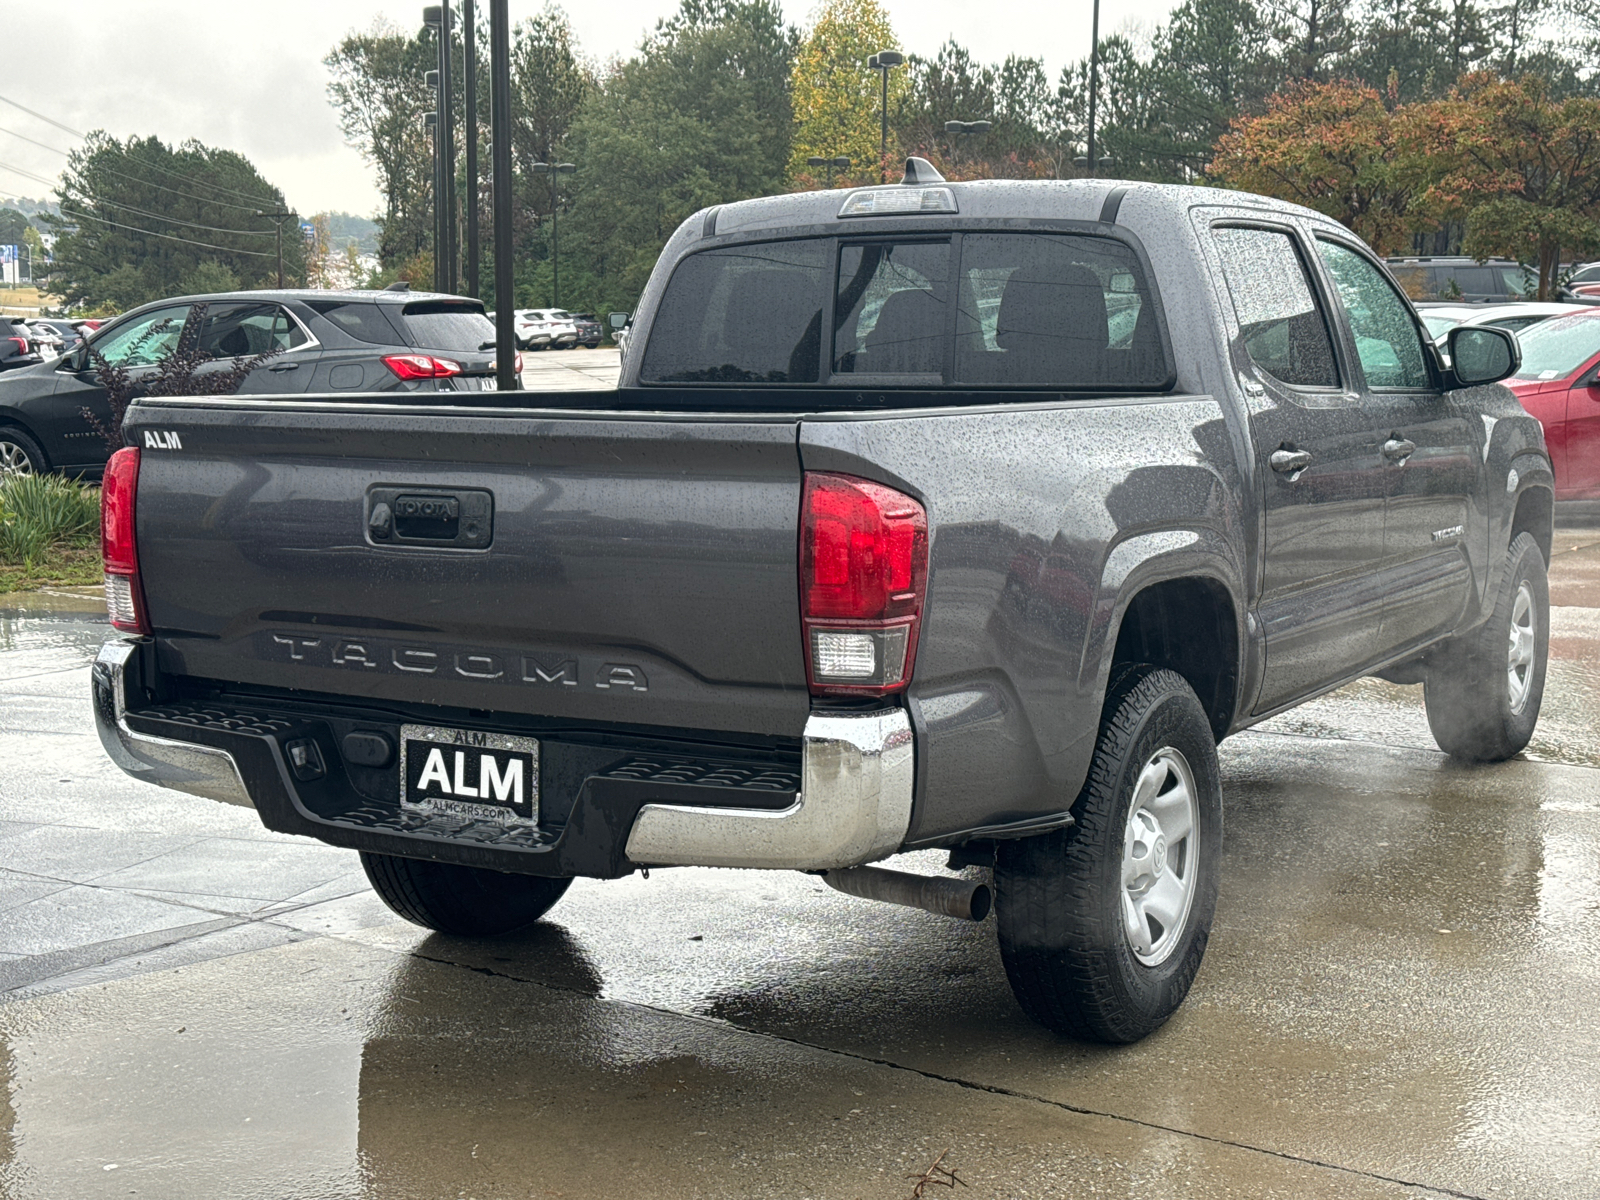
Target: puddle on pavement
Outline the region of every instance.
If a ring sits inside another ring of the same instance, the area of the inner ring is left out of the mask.
[[[112,635],[100,587],[87,588],[53,588],[21,593],[0,593],[0,683],[90,665],[103,642]]]

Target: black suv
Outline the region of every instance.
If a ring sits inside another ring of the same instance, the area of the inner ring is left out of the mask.
[[[479,301],[459,296],[414,292],[297,290],[244,292],[179,298],[149,303],[99,327],[84,344],[62,357],[0,374],[0,460],[14,471],[99,475],[110,449],[81,413],[86,407],[108,421],[110,408],[87,349],[91,345],[106,361],[131,367],[136,379],[172,349],[194,305],[206,304],[200,349],[221,363],[271,352],[274,356],[247,376],[239,391],[244,395],[410,391],[473,392],[495,389],[494,330]]]
[[[590,313],[573,313],[572,318],[577,331],[576,344],[591,349],[597,348],[601,343],[603,336],[603,329],[597,317]]]
[[[1472,303],[1500,303],[1533,298],[1538,280],[1530,280],[1523,267],[1514,261],[1492,259],[1481,263],[1468,257],[1399,257],[1386,259],[1392,275],[1413,301],[1452,301]]]

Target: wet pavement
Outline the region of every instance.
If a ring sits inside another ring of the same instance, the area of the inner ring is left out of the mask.
[[[88,717],[86,665],[108,631],[87,591],[0,597],[0,1197],[813,1197],[902,1200],[942,1150],[973,1197],[1600,1197],[1600,839],[1600,532],[1561,530],[1552,573],[1552,672],[1537,740],[1520,760],[1484,769],[1455,768],[1431,744],[1417,689],[1365,680],[1223,744],[1228,843],[1216,931],[1189,1002],[1165,1029],[1133,1048],[1086,1047],[1048,1036],[1023,1018],[1005,984],[992,929],[848,898],[805,876],[698,870],[575,885],[544,923],[514,936],[475,943],[428,933],[394,919],[368,890],[351,853],[264,832],[251,813],[137,784],[105,762]],[[932,872],[942,856],[922,854],[904,864]]]
[[[576,348],[567,350],[523,351],[522,382],[524,389],[534,391],[557,390],[607,390],[615,388],[620,372],[620,352],[614,347],[603,346],[594,349]]]

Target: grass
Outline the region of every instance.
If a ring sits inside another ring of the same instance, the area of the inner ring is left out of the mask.
[[[99,554],[99,488],[52,476],[14,476],[0,481],[0,592],[21,590],[46,584],[92,584],[102,581]]]

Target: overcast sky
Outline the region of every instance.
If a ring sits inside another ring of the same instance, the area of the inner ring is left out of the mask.
[[[191,138],[244,153],[302,214],[329,210],[371,215],[380,203],[372,171],[357,152],[345,145],[325,93],[324,55],[348,30],[368,28],[381,15],[406,24],[420,20],[421,5],[365,0],[75,0],[69,5],[6,3],[6,51],[0,75],[0,95],[76,130],[103,128],[117,137],[154,134],[171,143]],[[951,35],[984,61],[999,61],[1012,52],[1042,57],[1053,79],[1065,63],[1088,53],[1091,10],[1089,0],[884,0],[906,50],[930,54]],[[67,151],[77,142],[72,134],[0,102],[0,188],[0,196],[44,197],[51,189],[9,167],[54,180],[65,160],[12,134]],[[676,10],[675,0],[589,0],[567,7],[584,53],[598,60],[630,53],[656,21]],[[1151,27],[1163,19],[1173,0],[1102,0],[1102,32]],[[814,0],[782,0],[788,20],[803,24]],[[543,0],[510,0],[513,21],[540,11]]]

